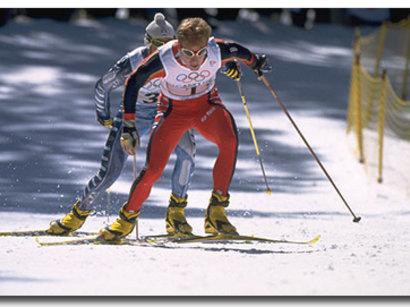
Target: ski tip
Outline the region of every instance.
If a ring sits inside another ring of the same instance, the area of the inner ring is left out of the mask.
[[[35,237],[34,240],[38,245],[38,246],[42,247],[40,246],[44,246],[44,242],[40,242],[42,241],[37,237]]]
[[[318,235],[316,236],[312,239],[309,241],[308,240],[308,244],[313,245],[315,244],[320,240],[321,236],[322,235]]]
[[[55,243],[57,242],[45,242],[40,240],[40,238],[36,237],[34,239],[35,241],[38,245],[38,247],[43,247],[48,246],[59,245]]]

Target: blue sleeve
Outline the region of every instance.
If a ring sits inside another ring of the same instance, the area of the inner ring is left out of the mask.
[[[125,80],[132,70],[130,60],[127,54],[122,58],[105,73],[96,83],[94,93],[94,100],[97,116],[102,119],[106,119],[110,118],[110,95],[111,91],[125,84]]]

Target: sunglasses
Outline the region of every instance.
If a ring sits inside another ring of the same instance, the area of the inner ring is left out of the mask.
[[[174,37],[170,37],[154,38],[150,36],[150,35],[146,33],[145,36],[148,42],[155,46],[155,47],[159,47],[174,39]]]
[[[195,56],[199,56],[197,57],[203,56],[207,54],[207,46],[204,47],[195,52],[191,50],[183,48],[181,48],[181,50],[186,56],[191,58]]]

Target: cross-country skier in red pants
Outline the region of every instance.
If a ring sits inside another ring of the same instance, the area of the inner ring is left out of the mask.
[[[217,145],[219,152],[213,170],[213,189],[205,219],[205,232],[215,234],[222,233],[237,234],[236,228],[227,219],[225,209],[229,204],[229,188],[236,164],[238,141],[236,125],[232,116],[223,104],[215,86],[216,73],[225,62],[238,60],[247,65],[259,75],[272,70],[264,55],[256,55],[240,44],[214,39],[211,35],[211,27],[202,18],[189,18],[182,21],[177,31],[177,40],[170,41],[149,57],[132,73],[127,81],[123,97],[124,113],[123,117],[122,146],[126,152],[133,153],[139,138],[135,126],[135,104],[139,89],[150,79],[161,77],[161,92],[158,105],[158,111],[147,150],[146,165],[132,185],[129,198],[120,210],[118,218],[110,225],[100,231],[101,238],[108,241],[117,240],[128,235],[134,228],[143,202],[147,199],[154,184],[161,175],[172,152],[183,134],[190,129],[195,129],[207,139]]]

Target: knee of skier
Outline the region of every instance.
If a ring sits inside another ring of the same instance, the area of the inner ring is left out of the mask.
[[[191,159],[192,160],[194,159],[196,152],[196,146],[193,140],[189,140],[191,141],[189,142],[182,148],[187,154]]]
[[[194,136],[193,134],[187,132],[182,138],[176,147],[176,154],[182,157],[189,157],[193,162],[196,152],[196,146]]]
[[[151,165],[147,168],[146,168],[144,176],[146,181],[147,181],[153,184],[154,183],[161,177],[163,170],[163,168],[159,166],[155,165]]]
[[[126,158],[122,151],[117,150],[116,152],[115,150],[110,154],[112,154],[111,158],[107,162],[109,163],[103,163],[97,175],[97,177],[101,178],[101,183],[100,185],[103,190],[108,189],[120,176],[122,172],[125,162]]]
[[[106,190],[117,180],[120,175],[120,172],[105,172],[105,173],[101,170],[100,170],[97,176],[102,179],[99,185],[99,190]]]
[[[108,188],[112,185],[114,184],[114,183],[119,177],[121,173],[121,171],[117,171],[111,174],[107,174],[104,181],[104,185]]]
[[[195,150],[195,146],[193,145],[187,147],[186,145],[183,149],[182,147],[178,145],[175,150],[175,153],[177,157],[177,160],[179,160],[180,164],[184,164],[188,163],[184,161],[187,161],[191,164],[189,165],[194,165]]]

